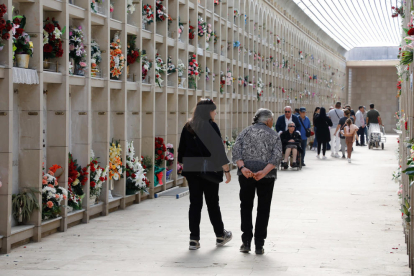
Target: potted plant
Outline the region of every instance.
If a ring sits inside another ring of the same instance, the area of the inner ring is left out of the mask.
[[[38,201],[35,194],[41,192],[34,188],[30,187],[26,187],[22,189],[22,193],[12,195],[12,213],[14,218],[20,223],[24,222],[29,220],[31,215],[34,210],[40,208]]]
[[[20,27],[16,28],[13,40],[14,46],[14,51],[17,63],[17,67],[28,69],[30,58],[33,54],[33,44],[31,40],[30,42],[30,37],[25,31],[24,33],[24,29],[26,22],[26,17],[24,16],[23,15],[19,23],[19,26]]]

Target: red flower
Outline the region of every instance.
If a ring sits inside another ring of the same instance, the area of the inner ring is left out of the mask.
[[[414,35],[414,28],[411,28],[407,33],[409,36]]]
[[[53,47],[49,44],[45,44],[44,47],[44,51],[45,53],[49,53],[53,51]]]
[[[407,124],[408,122],[406,120],[405,125],[405,130],[408,130],[408,125]]]
[[[160,151],[159,149],[157,152],[158,155],[161,155],[162,153],[161,149]]]
[[[135,175],[134,173],[130,176],[135,179],[136,177],[136,173]]]
[[[96,185],[97,184],[93,181],[90,182],[90,187],[94,188]]]
[[[100,177],[99,180],[103,182],[105,180],[104,177]]]
[[[10,34],[8,33],[6,33],[2,35],[2,39],[5,40],[9,40],[10,38]]]
[[[63,49],[59,49],[56,53],[56,57],[62,57],[63,55],[63,51],[64,53]]]
[[[23,34],[24,30],[23,28],[17,28],[16,31],[16,33],[20,35]]]
[[[130,175],[128,171],[126,173],[126,177],[129,177]]]
[[[49,23],[45,25],[44,30],[48,32],[48,33],[52,33],[53,32],[55,28],[53,24]]]

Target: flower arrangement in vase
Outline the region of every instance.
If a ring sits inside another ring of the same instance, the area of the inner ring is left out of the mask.
[[[177,163],[177,174],[181,175],[182,174],[183,166],[181,164]]]
[[[257,83],[257,98],[260,102],[260,98],[262,97],[263,93],[264,84],[261,78],[259,76]]]
[[[178,38],[181,42],[181,35],[184,30],[184,25],[183,23],[179,21],[178,26],[179,24],[178,29]]]
[[[113,1],[110,1],[110,13],[111,19],[114,11],[114,5]]]
[[[242,77],[238,77],[238,85],[240,86],[244,85],[244,78]]]
[[[240,15],[239,10],[238,9],[234,9],[234,18],[238,18]]]
[[[112,180],[119,180],[124,177],[123,174],[125,171],[125,167],[122,162],[121,151],[122,153],[122,148],[120,142],[115,140],[110,143],[109,154],[109,179]]]
[[[203,37],[207,31],[207,23],[205,22],[204,21],[202,17],[200,16],[198,16],[198,35],[199,37]]]
[[[168,23],[171,23],[172,21],[172,19],[167,12],[167,10],[163,3],[164,0],[157,0],[156,3],[156,20],[160,22],[162,22],[168,19]]]
[[[220,74],[220,93],[222,94],[224,91],[224,87],[226,84],[226,75],[225,77],[224,72],[221,71]]]
[[[146,80],[149,71],[152,67],[152,63],[148,58],[146,55],[145,49],[142,53],[142,79],[143,81]]]
[[[232,72],[228,69],[226,76],[226,85],[228,86],[232,85],[233,79]]]
[[[155,83],[161,88],[164,81],[163,77],[162,79],[162,74],[166,72],[167,70],[166,66],[163,60],[159,54],[157,52],[156,56],[155,61]]]
[[[6,20],[5,21],[4,16],[7,12],[7,7],[5,4],[1,4],[0,7],[0,51],[3,50],[6,40],[7,42],[10,38],[10,29],[11,31],[14,26],[16,28],[14,24],[11,20]],[[16,23],[20,23],[20,21],[17,17]]]
[[[108,165],[104,168],[100,167],[96,158],[93,151],[91,149],[91,157],[90,164],[88,165],[90,169],[90,199],[92,204],[95,203],[100,196],[102,190],[103,184],[108,178],[109,165]]]
[[[194,54],[190,56],[189,61],[188,73],[189,83],[194,89],[197,89],[197,80],[199,80],[200,79],[199,74],[201,73],[198,62],[196,60],[196,55]]]
[[[102,54],[100,49],[100,45],[94,40],[92,40],[91,43],[91,77],[101,77],[99,67],[100,62],[101,64],[102,58]]]
[[[28,68],[29,64],[30,58],[33,54],[33,44],[31,40],[30,35],[23,31],[26,24],[26,17],[22,15],[22,18],[15,18],[13,21],[15,29],[13,32],[13,48],[15,56],[17,60],[17,66],[21,68]],[[19,21],[15,20],[18,19]]]
[[[97,13],[99,12],[99,4],[102,4],[104,0],[91,0],[91,8],[92,12]]]
[[[166,158],[165,158],[167,162],[167,167],[169,167],[173,165],[174,161],[174,149],[173,144],[169,143],[167,143],[166,146]]]
[[[152,9],[152,6],[148,4],[146,4],[142,6],[142,17],[143,29],[145,29],[146,25],[150,25],[153,22],[154,18],[154,13]]]
[[[206,66],[205,74],[206,76],[206,81],[208,82],[210,79],[209,74],[210,76],[211,70]]]
[[[85,61],[84,60],[87,54],[83,44],[84,40],[84,36],[83,31],[81,26],[77,27],[79,28],[70,27],[69,36],[69,57],[74,68],[73,74],[78,75],[84,76],[84,71],[87,67],[87,65]]]
[[[72,154],[69,153],[68,181],[68,188],[69,196],[68,205],[74,209],[78,210],[82,209],[82,200],[84,196],[83,187],[86,183],[88,179],[87,167],[82,168],[81,166],[77,164],[77,160],[74,160]]]
[[[149,182],[146,177],[144,168],[142,166],[139,158],[135,156],[135,151],[132,140],[129,144],[127,141],[128,148],[128,152],[126,156],[126,195],[132,195],[138,192],[144,193],[144,192],[148,193],[147,189],[149,186]]]
[[[170,55],[167,60],[167,73],[168,75],[173,73],[177,72],[177,69],[175,65],[174,65],[172,61],[172,57]]]
[[[134,0],[127,0],[127,12],[128,14],[132,14],[134,13],[136,9],[135,7]]]
[[[65,29],[64,27],[63,32],[58,22],[53,17],[50,21],[49,17],[44,21],[43,34],[43,56],[44,62],[43,69],[49,69],[50,67],[49,59],[57,58],[58,57],[62,57],[64,52],[62,46],[62,35],[64,35]]]
[[[123,54],[119,36],[119,32],[117,31],[114,36],[113,40],[110,45],[110,74],[112,79],[118,80],[120,77],[125,66],[125,59]]]
[[[189,25],[189,38],[190,40],[194,39],[195,35],[194,34],[194,26]]]
[[[165,159],[165,153],[167,149],[164,143],[164,142],[163,138],[160,137],[156,137],[155,140],[155,165],[160,167]]]
[[[133,64],[137,61],[139,62],[141,54],[141,50],[136,47],[136,42],[137,36],[133,35],[128,41],[127,50],[127,64],[128,66]]]
[[[214,5],[217,6],[221,3],[222,0],[214,0]]]
[[[55,176],[57,170],[63,168],[58,165],[54,165],[49,168],[47,173],[42,172],[43,177],[42,180],[42,220],[50,219],[52,218],[56,218],[60,215],[61,209],[60,210],[62,200],[66,199],[68,195],[67,190],[59,186],[58,181],[59,176]]]
[[[227,135],[224,141],[223,141],[225,145],[227,151],[230,151],[234,145],[235,144],[235,140],[234,139],[230,140]]]

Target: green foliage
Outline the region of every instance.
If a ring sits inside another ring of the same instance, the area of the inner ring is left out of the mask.
[[[142,164],[144,168],[146,171],[150,171],[151,170],[153,165],[152,164],[152,160],[150,156],[145,156],[144,158],[143,156],[142,163]]]
[[[40,207],[37,199],[35,194],[41,192],[36,189],[31,187],[25,187],[27,188],[23,188],[22,193],[12,195],[12,213],[15,219],[18,220],[21,215],[23,222],[29,220],[32,213],[35,209],[39,209]]]

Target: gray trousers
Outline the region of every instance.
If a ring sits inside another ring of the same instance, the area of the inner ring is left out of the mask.
[[[342,154],[343,156],[345,155],[346,147],[346,139],[340,139],[340,142]]]

